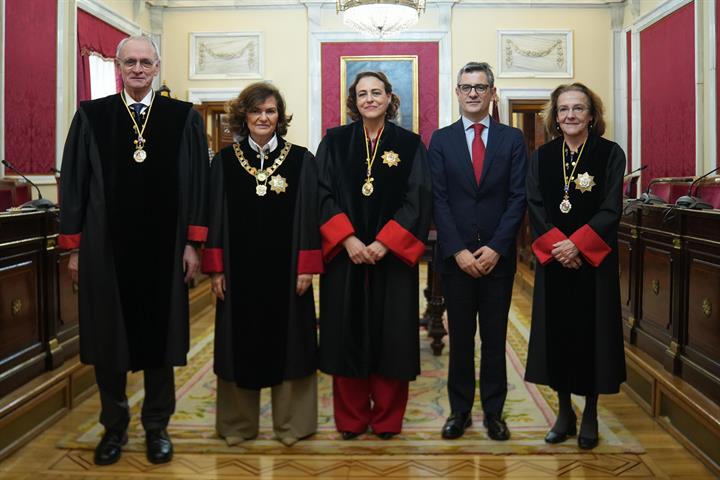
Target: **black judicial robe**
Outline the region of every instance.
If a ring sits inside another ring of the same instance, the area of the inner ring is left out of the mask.
[[[366,152],[362,121],[348,125],[329,130],[318,148],[317,159],[319,175],[320,228],[325,270],[320,283],[320,368],[328,374],[351,377],[367,377],[370,373],[400,380],[413,380],[420,372],[418,329],[419,310],[417,263],[424,251],[431,217],[431,181],[425,147],[417,135],[387,121],[377,147],[378,151],[372,171],[375,192],[367,198],[360,192],[366,177]],[[354,233],[366,246],[378,239],[390,250],[377,265],[353,264],[341,242]],[[392,167],[383,161],[384,152],[394,152],[399,156],[400,162]]]
[[[214,371],[221,378],[247,389],[258,389],[279,384],[286,380],[302,378],[315,372],[317,363],[317,329],[312,286],[300,297],[296,293],[297,273],[321,273],[322,265],[318,247],[314,254],[306,250],[316,261],[308,269],[308,262],[298,256],[298,245],[309,245],[308,241],[300,238],[300,223],[317,226],[315,197],[317,178],[313,156],[303,147],[292,145],[285,160],[272,176],[280,175],[286,179],[287,187],[283,194],[271,190],[269,180],[267,195],[260,197],[255,193],[256,179],[246,172],[237,158],[232,145],[222,149],[212,160],[209,207],[209,233],[203,257],[203,270],[208,273],[224,272],[226,283],[225,301],[217,301],[214,361]],[[251,167],[260,168],[260,160],[245,138],[239,145]],[[264,163],[266,169],[279,157],[285,141],[280,137],[278,146]],[[298,209],[300,194],[308,196],[308,210]],[[308,230],[314,245],[319,244],[317,228]]]
[[[155,95],[145,132],[147,159],[142,163],[136,163],[133,158],[135,136],[131,119],[120,97],[116,95],[81,103],[70,128],[64,149],[61,180],[62,200],[59,244],[63,248],[79,248],[80,357],[84,363],[119,371],[137,370],[185,364],[189,343],[189,308],[182,259],[185,246],[190,241],[201,242],[205,240],[205,192],[208,167],[206,135],[202,120],[190,103]]]
[[[581,192],[572,183],[569,192],[572,208],[568,214],[561,213],[559,205],[563,198],[562,151],[563,139],[558,138],[540,147],[535,153],[530,164],[526,183],[529,216],[535,240],[532,247],[538,259],[533,300],[532,323],[525,379],[534,383],[545,384],[556,390],[584,395],[596,393],[616,393],[626,376],[621,319],[617,243],[617,231],[622,209],[622,184],[625,167],[625,154],[615,142],[590,134],[574,175],[586,173],[593,176],[596,184],[591,191]],[[565,268],[551,257],[552,244],[566,238],[572,240],[580,251],[583,264],[579,270]]]

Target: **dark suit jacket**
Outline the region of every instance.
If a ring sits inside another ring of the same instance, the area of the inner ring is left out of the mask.
[[[476,184],[462,120],[434,132],[428,150],[432,175],[434,202],[434,218],[438,233],[438,257],[435,262],[436,270],[445,273],[460,271],[454,259],[454,254],[466,248],[472,252],[481,246],[487,245],[500,254],[501,258],[492,273],[496,276],[514,275],[516,267],[516,236],[526,208],[525,182],[527,159],[527,153],[522,131],[490,120],[487,145],[480,185]]]

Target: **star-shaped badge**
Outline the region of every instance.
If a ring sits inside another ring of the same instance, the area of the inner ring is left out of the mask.
[[[574,182],[576,187],[580,192],[584,192],[591,191],[593,186],[595,186],[594,177],[586,172],[578,175]]]
[[[391,150],[392,151],[385,151],[382,156],[383,162],[385,164],[389,166],[390,167],[396,166],[400,163],[400,158],[398,154]]]
[[[278,174],[271,177],[270,180],[270,185],[271,185],[270,189],[278,194],[285,193],[286,189],[288,186],[287,182],[285,178]]]

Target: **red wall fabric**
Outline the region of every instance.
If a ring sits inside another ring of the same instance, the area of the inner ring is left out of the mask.
[[[77,9],[77,18],[78,41],[77,50],[77,103],[91,98],[89,63],[89,52],[95,52],[106,58],[115,58],[116,48],[119,42],[128,35],[85,11]],[[123,87],[118,75],[118,91]]]
[[[629,30],[626,34],[626,48],[627,80],[626,78],[627,86],[627,163],[626,167],[628,172],[632,169],[632,122],[632,40],[632,32]]]
[[[720,122],[717,116],[717,112],[720,112],[720,71],[717,67],[718,63],[718,59],[720,59],[720,25],[718,25],[718,20],[720,20],[720,0],[716,0],[715,5],[716,44],[716,166],[720,165]]]
[[[651,179],[659,177],[696,175],[695,142],[696,123],[695,92],[694,1],[655,23],[640,33],[640,80],[641,102],[641,151],[643,164],[649,165],[642,178],[643,191]]]
[[[438,128],[439,107],[438,100],[438,44],[434,42],[339,42],[321,44],[322,84],[323,97],[322,102],[322,126],[323,136],[327,129],[340,125],[340,56],[385,55],[418,55],[419,132],[423,141],[427,145],[434,130]]]
[[[4,157],[27,174],[48,174],[55,163],[56,97],[57,3],[45,0],[6,0],[5,5],[5,99],[4,125],[5,131],[5,148]]]

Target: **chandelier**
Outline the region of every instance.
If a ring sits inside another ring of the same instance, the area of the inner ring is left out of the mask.
[[[424,10],[426,0],[336,0],[336,9],[337,13],[343,12],[343,21],[348,27],[365,34],[380,38],[395,35],[409,28],[417,23],[419,16]]]

